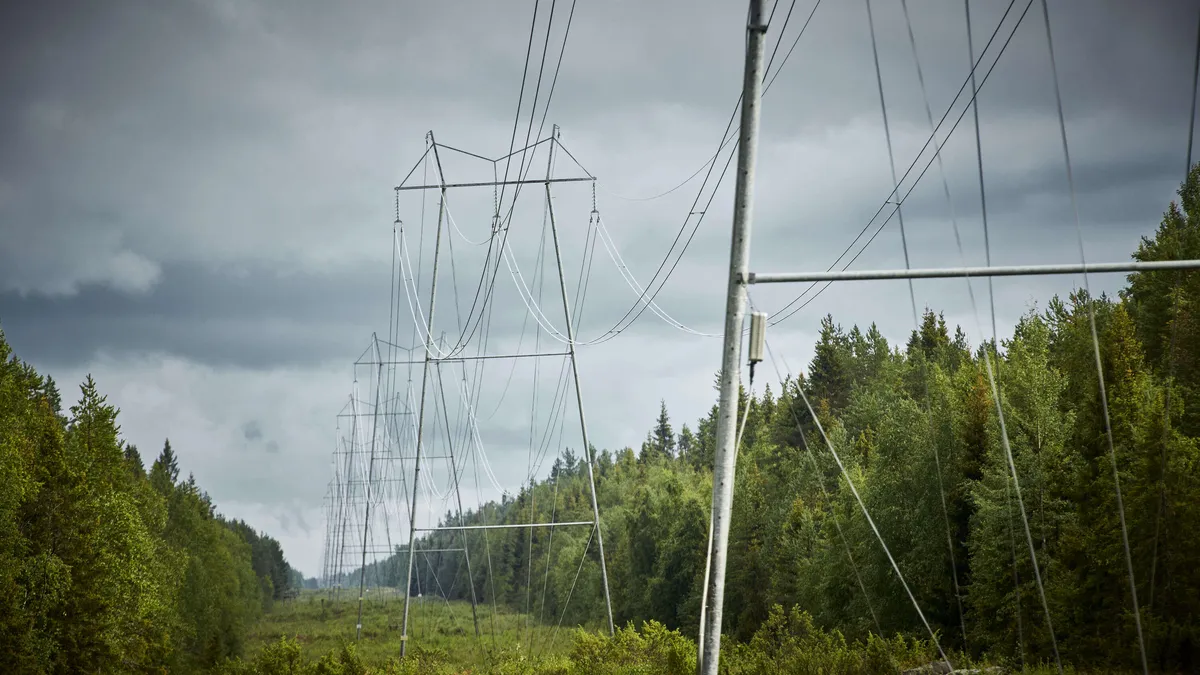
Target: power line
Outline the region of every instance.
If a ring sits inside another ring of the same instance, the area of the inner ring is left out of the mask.
[[[526,147],[528,145],[540,90],[551,33],[554,11],[557,0],[552,0],[549,20],[547,26],[539,72],[533,103],[530,110],[530,119],[526,134]],[[540,136],[557,81],[557,77],[565,50],[566,41],[569,36],[570,23],[574,13],[574,0],[573,0],[567,27],[567,33],[564,33],[562,48],[559,55],[554,77],[544,107],[542,120],[539,126],[538,135]],[[503,224],[500,242],[502,252],[506,244],[514,208],[522,185],[516,185],[509,211]],[[499,258],[496,263],[484,302],[485,304],[489,301],[499,269]],[[522,152],[518,175],[524,179],[528,173],[525,160],[526,153]],[[529,42],[531,48],[534,32],[536,28],[537,8],[537,0],[535,0],[535,7]],[[460,340],[460,346],[470,340],[482,319],[482,313],[480,319],[465,340]],[[508,169],[511,159],[506,159],[505,181],[507,179]],[[527,48],[525,71],[528,71],[529,48]],[[498,204],[503,202],[503,186]],[[520,100],[517,111],[518,120],[520,113]],[[523,74],[522,87],[523,92],[525,81]],[[514,138],[516,126],[514,122]],[[529,162],[530,169],[533,162]],[[512,144],[510,141],[510,154]],[[486,264],[484,268],[486,275]]]
[[[649,305],[663,288],[689,246],[705,216],[726,173],[736,150],[736,142],[703,210],[696,211],[720,154],[725,146],[738,136],[736,131],[729,136],[742,101],[740,94],[722,136],[722,141],[713,157],[706,165],[708,170],[687,214],[674,239],[650,280],[645,286],[646,292],[641,293],[625,314],[599,337],[584,344],[598,344],[609,340],[618,335],[639,319]],[[667,273],[647,300],[645,296],[655,284],[679,242],[694,214],[698,216],[691,232]],[[780,65],[775,72],[776,76],[782,70],[800,38],[805,32],[821,0],[817,0],[812,11]],[[772,63],[769,61],[763,75],[770,71]],[[764,95],[769,90],[770,84],[763,88]]]
[[[650,197],[626,197],[615,193],[605,188],[601,188],[612,196],[624,201],[637,202],[652,201],[673,193],[690,182],[710,165],[716,162],[726,145],[737,137],[736,133],[729,135],[729,124],[722,136],[723,140],[717,151],[684,180],[673,187],[665,191]],[[781,65],[770,78],[764,89],[764,94],[770,87],[795,48],[799,40],[821,1],[816,1],[804,25],[793,42]],[[795,7],[795,0],[792,1],[780,35],[785,32],[792,13]],[[782,38],[776,43],[768,63],[768,71],[782,42]],[[736,117],[736,108],[730,119],[730,125]]]
[[[929,390],[927,364],[924,359],[921,366],[925,371],[923,381],[926,408],[929,424],[940,498],[943,514],[954,589],[957,603],[964,648],[967,643],[967,633],[961,587],[959,583],[956,557],[954,546],[951,523],[949,518],[940,452],[933,437],[933,418]],[[941,147],[936,140],[936,128],[933,121],[932,113],[908,8],[907,0],[901,0],[903,12],[928,122],[935,139],[935,157],[938,163],[945,195],[950,209],[955,239],[961,250],[961,241],[954,207],[952,201],[941,155]],[[916,306],[912,280],[909,279],[909,289],[914,311],[914,329],[919,331],[920,326],[916,324]],[[906,267],[908,267],[908,259],[906,254]],[[882,99],[882,86],[880,90]]]
[[[1162,469],[1159,480],[1159,496],[1156,514],[1153,542],[1148,609],[1152,611],[1154,605],[1160,536],[1165,507],[1166,491],[1167,442],[1170,426],[1170,418],[1172,391],[1177,368],[1177,360],[1175,356],[1178,330],[1178,293],[1183,275],[1176,275],[1173,291],[1171,311],[1173,315],[1171,323],[1171,335],[1168,350],[1168,359],[1170,365],[1164,404],[1164,416],[1162,450],[1160,454],[1160,465]],[[1186,190],[1192,171],[1192,158],[1194,135],[1196,121],[1197,86],[1200,85],[1200,17],[1198,17],[1197,33],[1192,82],[1191,108],[1188,119],[1187,161],[1184,174],[1183,186]]]
[[[885,220],[876,229],[869,239],[841,269],[845,270],[854,263],[896,214],[899,205],[904,202],[920,182],[935,160],[932,156],[901,199],[897,199],[898,188],[893,190],[850,244],[825,271],[831,271],[865,234],[889,205],[897,206]],[[965,115],[970,103],[974,102],[1015,35],[1034,1],[1030,0],[976,89],[946,135],[947,140],[952,135]],[[774,313],[775,318],[770,322],[771,326],[778,325],[809,305],[830,286],[828,282],[799,306],[793,306],[805,297],[817,284],[813,283],[798,296]],[[987,51],[998,34],[1016,0],[1011,0],[1009,5],[973,67],[972,72],[979,68]],[[921,148],[905,173],[901,176],[899,184],[904,184],[934,139],[932,135]],[[935,128],[940,130],[965,88],[972,82],[968,76]]]
[[[1148,675],[1148,663],[1130,547],[1112,427],[1108,405],[1102,359],[1096,323],[1094,301],[1091,294],[1086,270],[1083,276],[1087,302],[1088,314],[1098,378],[1098,383],[1108,447],[1112,466],[1120,526],[1129,582],[1131,597],[1143,671]],[[1083,235],[1065,124],[1065,119],[1057,69],[1047,0],[1042,0],[1042,4],[1051,72],[1053,77],[1055,98],[1070,197],[1077,235],[1081,263],[1086,264]]]
[[[818,417],[801,386],[797,386],[796,390],[825,445],[834,459],[848,487],[876,538],[916,612],[943,660],[949,666],[949,661],[941,646],[936,634],[927,620],[897,563],[870,514],[840,456],[825,431]],[[769,356],[780,380],[784,380],[768,344],[766,343]],[[797,425],[802,436],[804,430]]]
[[[509,152],[504,156],[505,166],[504,177],[501,183],[500,193],[495,205],[494,220],[498,219],[500,206],[503,202],[514,151],[516,134],[519,123],[526,84],[533,41],[535,34],[540,0],[535,0],[533,13],[522,74],[522,78],[510,141]],[[550,19],[547,25],[546,35],[533,103],[530,108],[530,128],[526,131],[525,146],[519,151],[521,155],[521,162],[517,176],[521,176],[529,146],[530,131],[537,106],[537,100],[545,65],[545,59],[550,37],[550,32],[556,0],[552,0]],[[472,305],[468,315],[468,324],[470,324],[483,287],[483,282],[487,275],[487,260],[491,259],[492,247],[497,231],[493,228],[485,261]],[[482,320],[482,311],[469,336],[460,335],[456,345],[450,352],[454,353],[470,341]],[[483,299],[485,306],[491,296],[491,292],[495,282],[495,276],[498,271],[499,260],[497,259],[496,268],[492,275],[492,280]],[[521,186],[519,184],[514,188],[513,203],[509,210],[508,218],[511,219],[512,211]],[[508,226],[504,225],[501,240],[502,248],[507,239]],[[563,51],[565,52],[566,37],[564,34]],[[556,84],[558,71],[556,66],[555,79]],[[546,103],[548,110],[549,96]],[[574,2],[571,13],[573,17]],[[549,95],[553,94],[553,86]],[[560,64],[562,56],[560,51]]]
[[[528,70],[536,24],[539,4],[540,0],[535,0],[533,13],[525,57],[516,111],[514,118],[513,127],[510,138],[509,153],[506,157],[504,179],[507,182],[512,153],[514,149],[516,134],[519,122],[525,87],[527,80]],[[503,198],[503,188],[501,188],[501,202]]]

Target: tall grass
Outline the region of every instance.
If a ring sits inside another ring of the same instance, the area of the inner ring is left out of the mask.
[[[297,599],[279,604],[252,630],[248,657],[226,663],[221,675],[446,675],[464,673],[493,673],[501,675],[691,675],[696,672],[697,648],[694,640],[653,621],[620,627],[612,638],[601,633],[598,626],[559,627],[532,622],[526,615],[478,606],[480,636],[476,638],[469,603],[414,600],[410,610],[410,640],[406,658],[399,659],[403,596],[376,592],[364,602],[362,638],[354,641],[358,599],[336,598],[325,592],[308,592]],[[867,641],[849,641],[838,631],[822,630],[805,611],[775,607],[766,622],[747,643],[725,639],[720,670],[725,675],[871,675],[919,668],[939,659],[931,641],[896,636],[887,640],[872,635]],[[977,663],[952,653],[954,667],[988,674],[1009,671],[1012,664]],[[1050,672],[1041,666],[1025,672]]]

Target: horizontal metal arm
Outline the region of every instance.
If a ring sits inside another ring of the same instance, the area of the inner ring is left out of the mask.
[[[429,357],[430,363],[457,362],[500,359],[536,358],[562,356],[570,356],[570,351],[558,351],[554,352],[503,354],[493,354],[439,358]],[[417,365],[425,363],[424,359],[417,360],[400,360],[366,361],[355,362],[355,365]]]
[[[472,187],[487,187],[511,185],[537,184],[571,182],[594,181],[596,177],[586,177],[561,178],[553,179],[533,179],[479,182],[423,185],[405,186],[401,185],[394,188],[395,191],[441,189]]]
[[[595,525],[594,521],[574,521],[570,522],[511,524],[483,525],[461,526],[444,526],[428,528],[415,528],[415,531],[422,532],[445,531],[470,530],[511,529],[521,529],[533,527],[543,528],[548,527]]]
[[[940,268],[826,272],[812,273],[750,273],[746,282],[750,284],[836,281],[888,280],[977,277],[1055,275],[1090,273],[1123,273],[1174,270],[1200,269],[1200,260],[1175,260],[1167,261],[1043,265]]]

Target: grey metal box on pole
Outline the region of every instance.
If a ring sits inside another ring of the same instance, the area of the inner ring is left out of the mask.
[[[751,317],[748,351],[748,363],[752,365],[764,361],[765,332],[767,325],[767,321],[768,315],[764,312],[752,312]]]

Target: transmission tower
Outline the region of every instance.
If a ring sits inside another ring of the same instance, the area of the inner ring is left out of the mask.
[[[481,634],[473,567],[485,562],[490,577],[490,549],[486,561],[473,560],[468,536],[500,529],[534,529],[583,528],[596,540],[608,631],[614,630],[593,464],[595,459],[589,439],[578,368],[576,331],[582,292],[569,296],[552,193],[554,185],[569,183],[594,184],[594,176],[556,177],[553,170],[556,150],[562,147],[556,125],[549,137],[495,160],[438,143],[431,131],[426,137],[426,152],[394,191],[396,202],[395,243],[388,341],[376,336],[356,363],[355,389],[339,418],[333,478],[327,491],[322,585],[335,594],[357,585],[359,609],[356,630],[361,635],[363,600],[373,580],[377,589],[403,584],[404,603],[401,623],[402,657],[410,640],[410,608],[418,564],[426,565],[430,554],[460,555],[467,571],[476,637]],[[588,520],[469,525],[464,518],[463,481],[468,461],[482,467],[495,486],[476,420],[477,393],[484,363],[511,364],[557,358],[570,370],[569,384],[561,388],[563,406],[572,383],[579,437],[585,452],[592,517]],[[543,312],[517,266],[508,235],[524,229],[524,219],[513,213],[521,189],[544,190],[545,218],[552,245],[553,276],[561,309]],[[530,314],[541,331],[564,345],[555,351],[541,349],[540,336],[533,349],[497,350],[488,341],[496,275],[506,265]],[[411,261],[400,206],[401,194],[421,194],[437,195],[431,268],[427,273]],[[490,232],[482,243],[469,241],[453,219],[449,196],[491,189]],[[458,294],[453,236],[488,247],[475,298],[464,323]],[[493,172],[491,181],[449,182],[443,172],[444,153],[472,158]],[[439,288],[440,271],[448,262],[452,270],[457,336],[439,330],[437,320],[446,291]],[[380,556],[399,560],[405,567],[388,580],[368,576],[369,565],[378,574]],[[459,542],[452,547],[421,548],[422,536],[440,532],[454,533]],[[537,148],[546,150],[546,177],[528,178]],[[404,305],[412,319],[410,348],[398,345]],[[515,177],[499,177],[504,163],[522,164]],[[423,163],[427,167],[426,180],[412,185],[407,181]],[[445,461],[445,488],[430,471]],[[438,521],[437,499],[451,509]],[[468,380],[467,367],[477,368],[474,388]],[[376,543],[382,528],[388,534],[386,547]],[[361,367],[365,386],[360,397],[358,374]],[[560,315],[558,323],[547,315]]]

